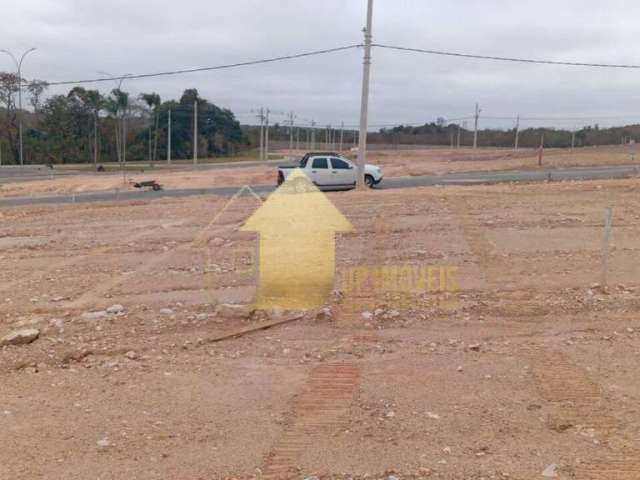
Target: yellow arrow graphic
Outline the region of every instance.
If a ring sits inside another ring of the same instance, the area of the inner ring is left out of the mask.
[[[287,179],[241,227],[241,231],[259,232],[259,284],[254,304],[257,309],[315,309],[321,306],[333,289],[335,278],[335,233],[353,231],[353,226],[332,203],[307,177],[301,170],[296,169]]]

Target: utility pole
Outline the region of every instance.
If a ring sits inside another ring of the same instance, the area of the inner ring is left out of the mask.
[[[517,151],[518,151],[519,147],[519,136],[520,118],[518,114],[516,121],[515,134],[515,143],[514,150]]]
[[[194,114],[193,127],[194,129],[193,134],[193,161],[194,167],[198,162],[198,103],[197,98],[194,102]]]
[[[311,146],[310,150],[315,150],[316,146],[316,141],[315,136],[316,138],[316,133],[315,129],[316,123],[314,120],[312,120],[311,125]]]
[[[171,165],[171,147],[172,149],[171,140],[172,142],[171,131],[172,126],[171,123],[171,111],[169,108],[168,112],[167,131],[167,163]]]
[[[544,130],[541,135],[541,139],[538,156],[538,166],[540,167],[542,166],[542,162],[544,150]]]
[[[152,161],[152,126],[149,126],[148,133],[148,160],[151,167]]]
[[[123,112],[122,125],[122,148],[123,170],[123,176],[125,172],[124,167],[126,167],[126,156],[127,148],[126,150],[127,136],[127,122],[128,104],[124,108]]]
[[[356,186],[359,191],[365,189],[364,169],[366,162],[367,134],[368,124],[369,91],[370,79],[371,59],[373,16],[373,0],[368,0],[367,17],[367,23],[364,32],[364,49],[363,68],[362,85],[359,144],[357,162],[357,169]]]
[[[474,119],[475,121],[474,133],[473,144],[473,149],[477,149],[478,131],[478,123],[481,110],[480,111],[479,105],[480,104],[476,103]]]
[[[296,127],[296,150],[299,151],[300,149],[300,128],[298,127]]]
[[[260,121],[260,129],[259,150],[259,160],[262,161],[264,160],[264,108],[260,108],[258,112],[258,117]]]
[[[342,152],[343,150],[344,136],[344,122],[341,122],[340,137],[339,152]]]
[[[571,138],[571,150],[573,151],[575,147],[575,127],[572,131]]]
[[[94,114],[93,128],[94,132],[94,156],[93,154],[94,167],[97,167],[98,155],[98,134],[97,125],[99,116],[97,110]]]
[[[289,150],[293,150],[293,131],[295,120],[295,114],[294,112],[290,112],[289,116],[290,138]]]
[[[458,123],[457,134],[457,139],[456,148],[459,149],[461,145],[461,127]]]
[[[269,160],[269,116],[270,112],[269,108],[267,108],[265,114],[265,130],[264,151],[264,156],[265,156],[264,160],[267,161]]]

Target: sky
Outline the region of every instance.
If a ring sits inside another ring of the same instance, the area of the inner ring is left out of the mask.
[[[366,16],[366,0],[233,0],[171,0],[20,0],[3,5],[0,47],[18,54],[31,47],[37,48],[24,62],[23,77],[52,81],[74,80],[100,77],[99,70],[116,75],[147,73],[226,64],[361,43]],[[511,128],[519,114],[524,127],[541,125],[574,128],[597,123],[602,126],[640,123],[640,71],[505,63],[373,49],[369,124],[373,125],[426,123],[441,117],[451,119],[472,116],[477,101],[481,107],[480,127]],[[640,64],[637,31],[640,2],[629,0],[610,1],[576,0],[523,2],[511,0],[374,0],[373,40],[378,43],[476,54],[588,62]],[[356,125],[359,120],[363,49],[353,50],[272,64],[226,70],[126,81],[123,88],[135,96],[142,92],[158,92],[164,100],[178,99],[185,88],[197,88],[201,95],[219,106],[232,109],[243,123],[256,122],[256,109],[267,106],[273,111],[272,122],[284,122],[286,113],[294,111],[299,125],[313,120],[319,125]],[[0,56],[0,72],[14,69],[9,56]],[[116,86],[110,82],[85,86],[106,92]],[[50,88],[48,94],[66,93],[72,86]]]

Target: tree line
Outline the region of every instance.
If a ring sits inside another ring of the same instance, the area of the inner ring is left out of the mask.
[[[199,159],[220,155],[233,155],[250,144],[232,110],[221,108],[201,97],[196,89],[186,89],[179,100],[163,101],[157,93],[144,93],[134,98],[119,86],[106,93],[77,86],[64,95],[54,95],[42,100],[47,87],[45,82],[20,80],[15,74],[0,72],[0,152],[3,164],[17,164],[19,160],[19,122],[22,115],[24,153],[25,163],[75,163],[90,162],[96,164],[112,161],[123,163],[129,160],[146,160],[152,162],[167,158],[169,146],[168,136],[170,116],[171,122],[171,158],[176,159],[192,158],[194,148],[194,112],[197,104],[197,141]],[[16,100],[19,84],[23,84],[23,94],[31,108],[19,110]]]
[[[550,148],[562,148],[620,144],[627,143],[640,137],[640,125],[632,125],[620,127],[601,128],[596,124],[592,126],[585,126],[575,131],[545,127],[520,129],[518,134],[519,146],[526,148],[537,148],[544,140],[544,146]],[[382,129],[378,132],[370,134],[369,138],[372,143],[422,145],[457,146],[459,135],[461,146],[471,146],[473,142],[474,131],[454,123],[447,124],[444,120],[440,119],[435,122],[427,123],[421,126],[400,126]],[[513,147],[515,143],[516,129],[483,129],[478,131],[478,147]]]
[[[596,124],[573,130],[544,127],[520,129],[518,133],[518,145],[524,148],[538,148],[543,140],[546,148],[558,148],[583,147],[628,143],[640,138],[640,125],[632,125],[620,127],[601,128]],[[459,137],[461,147],[473,145],[474,131],[456,123],[447,124],[444,119],[439,119],[434,122],[429,122],[419,126],[400,125],[392,128],[383,128],[374,132],[369,132],[367,141],[372,144],[401,145],[457,146]],[[291,144],[306,148],[310,143],[310,127],[282,125],[276,122],[270,126],[270,140],[281,146]],[[516,128],[511,129],[479,129],[478,134],[478,147],[513,148],[515,144]],[[353,146],[358,133],[350,127],[341,131],[339,128],[316,127],[315,134],[316,145],[330,143],[337,146],[342,135],[344,148]],[[243,126],[252,146],[259,143],[260,126]]]
[[[194,112],[197,104],[198,119],[197,146],[199,158],[235,155],[243,150],[258,147],[261,127],[245,125],[241,126],[230,109],[221,108],[201,97],[196,89],[186,89],[179,100],[163,101],[157,93],[145,93],[133,97],[119,86],[105,93],[81,87],[72,88],[68,93],[45,97],[47,84],[41,81],[20,79],[13,73],[0,72],[0,159],[3,164],[17,164],[19,160],[19,121],[22,116],[25,163],[77,163],[126,162],[130,160],[145,160],[152,162],[167,159],[170,145],[172,159],[192,158],[194,147]],[[600,128],[597,124],[574,131],[550,128],[527,128],[519,131],[519,146],[537,148],[543,139],[545,147],[560,148],[617,144],[640,138],[640,125]],[[369,133],[368,142],[375,144],[455,146],[471,146],[473,141],[473,131],[455,123],[448,124],[442,118],[420,126],[402,125]],[[306,127],[291,127],[275,123],[270,128],[270,140],[299,144],[304,149],[312,136]],[[478,135],[478,146],[483,147],[514,147],[516,129],[482,129]],[[340,132],[317,127],[314,137],[318,143],[331,139],[337,144]],[[20,110],[16,102],[19,84],[29,108]],[[352,144],[357,132],[350,129],[344,131],[345,146]],[[171,126],[171,139],[169,143],[169,122]]]

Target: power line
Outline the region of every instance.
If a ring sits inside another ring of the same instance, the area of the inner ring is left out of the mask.
[[[486,55],[480,55],[446,51],[424,49],[398,46],[381,44],[373,44],[373,46],[380,48],[393,50],[444,56],[460,57],[483,60],[488,60],[510,62],[535,64],[558,65],[603,68],[632,69],[640,69],[640,65],[628,64],[592,63],[572,61],[560,61],[537,59],[529,59],[513,57],[506,57]]]
[[[221,65],[161,72],[130,75],[120,77],[100,78],[70,81],[61,81],[47,82],[48,86],[70,85],[105,82],[109,81],[125,79],[135,79],[179,75],[183,74],[227,69],[271,63],[308,57],[333,53],[359,48],[361,44],[354,44],[345,46],[333,48],[300,53],[289,55],[236,63]]]
[[[128,75],[116,77],[45,82],[50,86],[71,85],[106,82],[116,80],[148,78],[179,75],[190,73],[221,70],[272,63],[308,57],[329,54],[363,47],[363,44],[352,44],[344,46],[301,53],[222,65],[159,72]],[[447,51],[425,49],[373,43],[373,47],[392,50],[434,55],[458,57],[485,60],[523,63],[588,67],[599,68],[640,69],[640,65],[628,64],[594,63],[571,61],[559,61],[539,59],[531,59],[512,57],[506,57],[490,55],[481,55]]]

